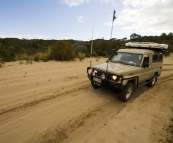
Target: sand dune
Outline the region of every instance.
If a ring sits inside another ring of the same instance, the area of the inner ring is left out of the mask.
[[[82,143],[86,142],[91,143],[115,143],[122,142],[126,143],[135,142],[145,143],[152,142],[165,142],[167,135],[165,125],[170,124],[170,120],[173,116],[173,58],[164,58],[164,64],[162,74],[158,79],[156,85],[152,88],[145,86],[139,88],[134,92],[131,100],[126,103],[119,101],[115,92],[105,88],[101,88],[96,90],[91,87],[86,75],[86,67],[89,66],[89,59],[85,59],[84,61],[60,62],[51,61],[46,63],[42,62],[30,64],[24,64],[20,65],[18,61],[5,63],[2,69],[0,67],[0,143],[18,143],[43,142]],[[97,62],[94,58],[91,63],[94,65],[105,62],[106,58],[102,58]]]

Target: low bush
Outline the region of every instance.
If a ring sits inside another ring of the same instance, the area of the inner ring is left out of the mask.
[[[27,63],[32,64],[33,58],[32,56],[26,56],[25,59],[26,63],[25,61],[25,64],[29,64]]]
[[[44,62],[46,62],[50,60],[50,54],[48,53],[42,53],[41,56],[41,60]]]
[[[4,62],[2,58],[0,58],[0,68],[3,67]]]
[[[100,57],[96,57],[96,61],[99,61]]]
[[[83,53],[79,52],[77,56],[80,61],[83,61],[81,60],[85,59],[85,53]]]
[[[40,58],[40,53],[36,53],[33,57],[34,61],[39,62]]]

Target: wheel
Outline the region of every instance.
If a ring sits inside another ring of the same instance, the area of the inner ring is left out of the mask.
[[[97,84],[96,85],[94,81],[92,81],[91,84],[94,89],[98,89],[99,87]]]
[[[133,89],[133,84],[130,82],[128,82],[125,87],[124,89],[119,92],[119,96],[118,96],[120,100],[124,101],[122,102],[127,102],[131,97],[131,96]]]
[[[147,84],[147,86],[152,87],[155,85],[157,78],[156,74],[152,77],[151,81]]]

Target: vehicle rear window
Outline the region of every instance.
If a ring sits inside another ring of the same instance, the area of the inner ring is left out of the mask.
[[[160,53],[155,53],[153,54],[153,58],[152,62],[154,63],[158,62],[162,62],[163,60],[163,55]]]

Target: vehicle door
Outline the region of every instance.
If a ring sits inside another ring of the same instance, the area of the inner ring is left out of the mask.
[[[141,64],[140,71],[138,78],[138,82],[140,83],[145,82],[145,81],[150,79],[153,75],[151,71],[152,71],[151,66],[151,55],[144,55],[143,60]]]

